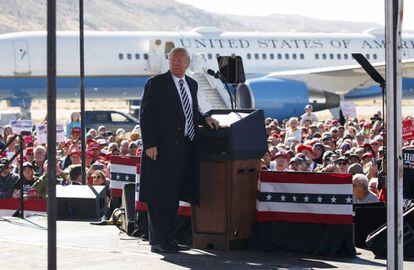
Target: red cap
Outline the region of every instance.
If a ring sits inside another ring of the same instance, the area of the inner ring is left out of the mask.
[[[373,158],[373,153],[369,152],[365,153],[364,153],[361,159],[363,160],[365,158],[370,157],[368,158]]]
[[[282,151],[278,151],[275,155],[275,158],[282,157],[289,161],[290,158],[289,157],[287,153]]]
[[[370,123],[366,123],[362,126],[365,128],[371,128],[371,124]]]
[[[88,150],[91,150],[100,149],[100,145],[99,144],[95,142],[96,143],[92,143],[88,146]]]
[[[278,133],[273,133],[272,137],[273,135],[273,138],[279,138],[280,137]]]
[[[313,150],[311,146],[301,144],[301,146],[300,144],[297,148],[297,153],[301,153],[302,151],[307,150],[311,153],[313,153]]]
[[[72,154],[77,154],[81,156],[82,154],[81,150],[76,148],[74,149],[72,149],[70,153],[70,156],[74,155]]]
[[[73,127],[71,131],[72,134],[76,133],[80,134],[81,132],[81,128],[79,127]]]
[[[33,147],[27,147],[25,150],[25,155],[27,155],[29,153],[33,153]]]

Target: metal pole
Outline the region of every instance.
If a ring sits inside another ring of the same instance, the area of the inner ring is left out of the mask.
[[[47,3],[47,130],[48,168],[47,172],[48,186],[48,196],[47,200],[48,212],[48,270],[57,269],[56,246],[56,220],[57,214],[56,191],[56,0],[48,0]]]
[[[83,9],[84,7],[83,0],[79,0],[79,17],[80,41],[79,39],[80,45],[80,96],[81,118],[81,141],[82,163],[81,171],[82,177],[82,184],[85,185],[86,183],[86,156],[85,158],[86,140],[85,135],[86,129],[85,122],[86,118],[85,111],[85,93],[84,78],[85,74],[84,63],[84,14]]]
[[[23,136],[19,136],[19,155],[20,159],[19,164],[19,168],[20,186],[20,216],[23,220],[24,218],[24,202],[23,177]]]
[[[387,155],[386,159],[387,173],[387,262],[387,269],[403,269],[403,238],[402,197],[402,148],[401,143],[402,133],[401,102],[402,92],[401,88],[402,84],[401,73],[401,57],[400,53],[401,43],[402,10],[402,0],[386,0],[385,16],[386,52],[386,78],[387,124],[387,136],[386,140],[387,144]]]

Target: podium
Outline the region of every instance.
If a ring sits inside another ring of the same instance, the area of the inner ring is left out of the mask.
[[[200,205],[192,207],[193,248],[210,248],[222,250],[242,249],[247,247],[251,232],[255,219],[260,160],[263,156],[267,148],[263,110],[239,110],[235,111],[221,110],[213,112],[212,117],[218,120],[223,127],[218,130],[211,130],[207,127],[200,128],[200,138],[199,142],[200,150]]]

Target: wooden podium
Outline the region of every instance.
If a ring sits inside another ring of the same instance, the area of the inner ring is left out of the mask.
[[[260,168],[260,160],[267,148],[263,111],[241,110],[233,112],[225,110],[213,111],[213,117],[219,120],[221,125],[228,126],[215,131],[204,128],[200,130],[200,149],[201,157],[200,180],[200,206],[192,206],[193,248],[210,248],[226,250],[246,248],[255,218],[258,183],[258,176]]]

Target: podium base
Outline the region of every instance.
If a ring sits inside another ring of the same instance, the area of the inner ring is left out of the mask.
[[[228,239],[226,235],[221,235],[203,234],[197,233],[193,235],[193,248],[202,249],[211,249],[228,251],[233,250],[247,249],[248,247],[249,239]]]

